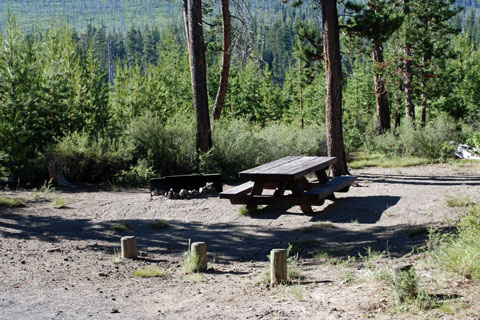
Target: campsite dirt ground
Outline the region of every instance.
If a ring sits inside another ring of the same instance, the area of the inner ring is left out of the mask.
[[[348,193],[340,194],[335,202],[327,201],[312,214],[302,214],[298,207],[287,208],[267,207],[252,217],[239,215],[238,207],[216,197],[188,200],[169,200],[162,197],[150,197],[148,190],[82,191],[73,192],[59,191],[45,193],[29,191],[1,191],[0,196],[21,198],[26,206],[18,208],[0,208],[0,319],[317,319],[410,318],[403,314],[392,314],[392,292],[372,277],[362,260],[347,265],[334,263],[324,253],[343,259],[363,253],[369,247],[377,251],[387,251],[391,257],[388,263],[416,262],[418,255],[407,255],[415,248],[425,244],[426,234],[413,235],[408,232],[418,226],[443,228],[451,225],[465,210],[447,207],[445,200],[450,197],[466,197],[479,201],[480,164],[464,163],[402,168],[367,168],[352,171],[360,178]],[[272,248],[285,248],[292,243],[299,254],[297,264],[302,277],[293,284],[270,288],[260,281],[268,265],[267,255]],[[207,242],[210,270],[196,277],[184,274],[183,261],[189,240]],[[121,236],[136,235],[141,257],[136,260],[117,260]],[[134,269],[152,267],[168,271],[165,277],[141,278],[133,275]],[[479,318],[478,310],[467,308],[444,318]],[[169,221],[168,228],[153,231],[149,225],[155,218]],[[122,233],[114,231],[111,226],[120,221],[128,222],[132,229]],[[459,292],[466,305],[476,292]],[[51,202],[62,198],[66,205],[61,209],[54,209]]]

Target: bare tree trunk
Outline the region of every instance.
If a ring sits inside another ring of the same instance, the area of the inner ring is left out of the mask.
[[[334,176],[349,174],[348,171],[344,147],[342,127],[342,87],[341,62],[339,38],[339,27],[336,0],[322,0],[323,32],[325,71],[325,84],[326,90],[325,103],[326,125],[326,138],[328,152],[328,156],[337,157],[336,163],[332,164],[330,168],[331,172]]]
[[[412,121],[416,120],[415,119],[415,110],[413,102],[413,90],[411,85],[413,78],[413,74],[411,68],[411,58],[412,56],[410,43],[408,41],[407,36],[405,36],[405,40],[404,49],[405,56],[403,60],[403,79],[405,95],[405,107],[406,117]],[[409,0],[404,0],[403,7],[403,11],[404,15],[408,15],[410,13],[409,4]]]
[[[421,127],[425,127],[426,123],[426,119],[427,99],[427,92],[426,94],[427,88],[427,82],[426,78],[427,76],[425,71],[422,71],[423,75],[422,74],[421,85],[421,89],[420,87],[421,93],[420,101],[421,107],[421,116],[420,123]],[[423,69],[426,65],[427,57],[423,56],[422,59],[422,63]]]
[[[427,106],[426,89],[426,84],[424,79],[422,79],[421,92],[421,116],[420,123],[421,127],[425,127],[426,123],[426,110]]]
[[[221,0],[222,22],[223,36],[223,40],[222,53],[223,51],[222,69],[220,77],[219,85],[213,110],[212,117],[214,120],[218,120],[220,117],[226,94],[228,83],[229,74],[231,57],[231,20],[229,6],[229,0]]]
[[[184,15],[187,32],[187,39],[189,50],[191,77],[193,96],[193,100],[196,117],[196,147],[198,152],[206,152],[211,149],[212,145],[208,101],[206,73],[205,44],[203,36],[201,0],[184,0]]]
[[[379,134],[382,134],[389,130],[390,130],[390,111],[388,99],[386,90],[385,85],[385,81],[380,73],[381,72],[376,71],[374,77],[375,91],[377,112],[378,126],[378,130]],[[381,44],[377,42],[378,43],[374,43],[373,61],[377,68],[383,68],[384,61],[383,58],[383,54]]]
[[[299,70],[299,79],[298,77],[299,83],[299,100],[301,116],[301,125],[302,131],[304,128],[304,115],[303,96],[303,76],[301,60],[299,58],[298,62]]]

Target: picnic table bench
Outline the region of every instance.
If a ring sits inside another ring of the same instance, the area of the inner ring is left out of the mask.
[[[240,178],[249,181],[240,185],[219,193],[220,198],[229,199],[232,204],[244,204],[248,206],[259,205],[299,205],[304,213],[312,212],[311,205],[322,205],[326,198],[334,199],[334,192],[347,192],[350,186],[357,178],[353,176],[342,176],[331,178],[328,177],[326,171],[330,165],[337,160],[333,157],[318,157],[288,156],[266,164],[244,171],[240,172]],[[311,173],[315,173],[316,181],[309,181],[305,176]],[[264,189],[270,189],[275,190],[273,194],[262,194]],[[291,190],[290,194],[285,194],[286,190]]]

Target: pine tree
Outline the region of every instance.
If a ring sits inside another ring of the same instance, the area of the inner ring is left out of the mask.
[[[375,87],[378,127],[378,131],[380,134],[390,130],[390,110],[387,91],[385,84],[384,71],[386,64],[384,57],[384,44],[390,37],[402,24],[403,17],[395,10],[396,0],[367,0],[364,5],[351,2],[347,2],[346,8],[356,14],[351,19],[347,21],[347,29],[350,34],[359,36],[368,40],[372,49],[372,56],[375,67],[374,79]]]
[[[459,31],[449,22],[458,13],[458,9],[452,6],[453,0],[444,1],[442,0],[411,0],[410,7],[412,18],[407,26],[411,48],[413,62],[415,69],[413,72],[419,84],[421,115],[421,126],[425,125],[429,100],[437,95],[437,87],[434,83],[442,69],[447,58],[453,54],[451,43],[451,36]]]

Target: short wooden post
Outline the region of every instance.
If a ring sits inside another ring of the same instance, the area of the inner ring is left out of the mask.
[[[272,249],[270,256],[271,267],[270,271],[271,279],[271,285],[275,285],[283,283],[287,281],[287,251],[284,249]]]
[[[207,246],[205,242],[195,242],[191,244],[190,253],[191,255],[196,256],[199,260],[198,270],[195,270],[202,272],[207,271]]]
[[[417,294],[417,282],[413,265],[409,264],[404,264],[402,265],[398,265],[393,268],[393,278],[395,289],[395,301],[398,303],[403,303],[406,299],[411,298],[415,298]]]
[[[138,254],[136,242],[136,238],[133,236],[126,236],[121,238],[121,256],[122,258],[133,259],[137,258]]]

